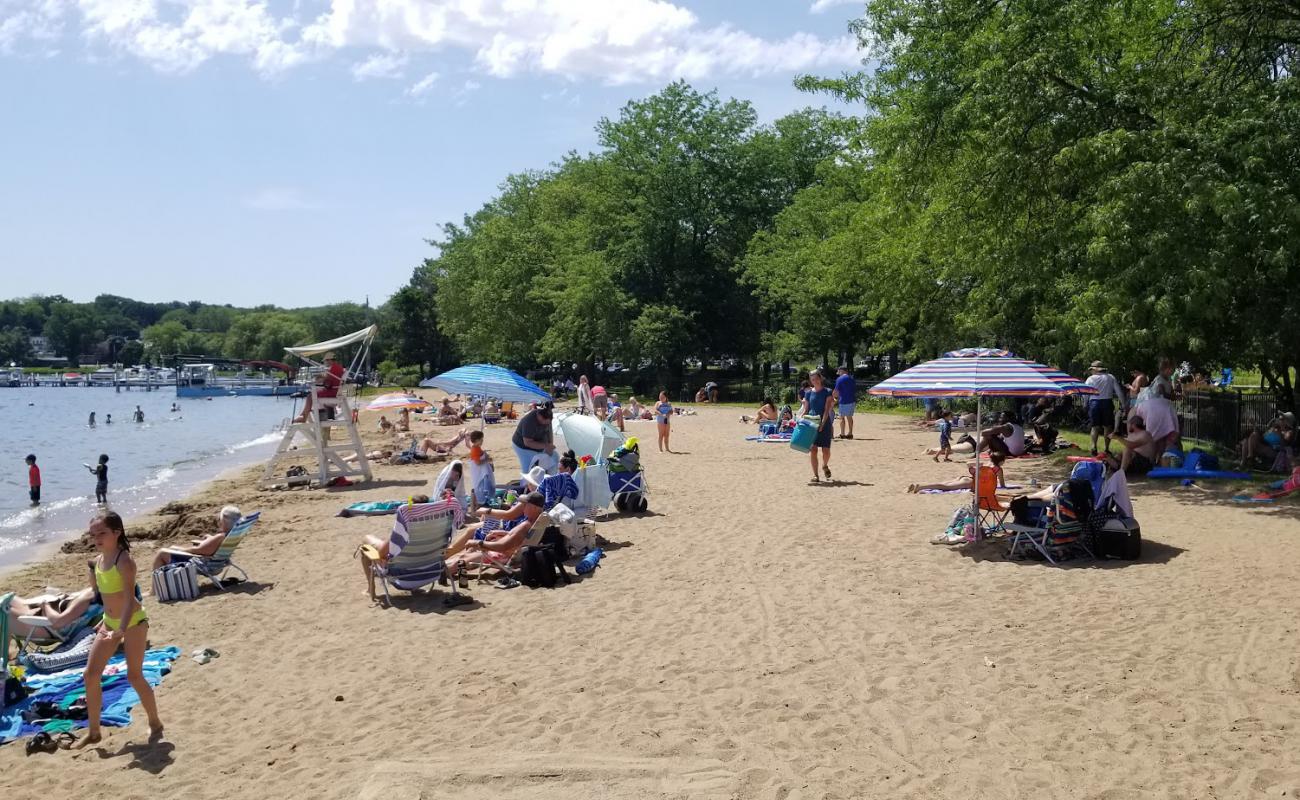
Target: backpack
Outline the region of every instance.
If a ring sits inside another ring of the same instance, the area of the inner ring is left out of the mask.
[[[552,550],[552,554],[561,574],[563,574],[563,563],[569,560],[572,556],[567,540],[558,526],[550,524],[544,531],[540,541],[541,546],[549,546]]]
[[[518,576],[519,582],[532,588],[554,588],[561,576],[566,584],[570,581],[560,562],[556,560],[556,550],[551,544],[525,546],[521,554],[522,566]]]

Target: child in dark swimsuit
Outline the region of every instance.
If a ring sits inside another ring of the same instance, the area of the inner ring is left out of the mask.
[[[86,465],[88,470],[96,476],[96,485],[95,490],[96,502],[102,504],[107,504],[108,469],[107,464],[110,458],[105,454],[100,454],[97,467],[91,467]]]

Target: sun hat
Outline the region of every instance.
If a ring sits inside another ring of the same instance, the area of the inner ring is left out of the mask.
[[[547,477],[545,468],[540,465],[536,465],[526,472],[520,474],[523,481],[534,488],[540,486],[541,482]]]

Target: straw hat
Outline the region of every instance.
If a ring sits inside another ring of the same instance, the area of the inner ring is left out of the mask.
[[[1089,366],[1090,371],[1098,372],[1102,372],[1106,371],[1106,368],[1100,360],[1096,360],[1091,363],[1090,368]]]
[[[535,488],[539,487],[542,481],[547,477],[545,468],[539,465],[535,465],[527,473],[521,473],[521,479],[527,484]]]

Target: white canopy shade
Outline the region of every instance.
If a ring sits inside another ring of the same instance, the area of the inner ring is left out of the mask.
[[[371,339],[377,332],[377,325],[372,325],[361,330],[323,342],[295,347],[285,348],[288,353],[306,358],[315,355],[319,355],[353,344]]]

